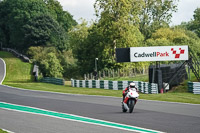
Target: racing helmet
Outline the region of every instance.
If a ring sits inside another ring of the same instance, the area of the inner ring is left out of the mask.
[[[135,88],[135,83],[133,82],[130,83],[130,88]]]

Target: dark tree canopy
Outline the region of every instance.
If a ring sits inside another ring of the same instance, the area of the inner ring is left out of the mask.
[[[65,29],[66,32],[73,26],[77,25],[77,23],[73,18],[73,16],[67,11],[63,11],[63,9],[61,5],[58,1],[54,0],[44,0],[47,5],[48,8],[50,12],[61,26]]]
[[[26,50],[29,46],[34,45],[43,45],[48,44],[53,45],[57,47],[62,50],[66,49],[67,43],[66,38],[67,40],[67,31],[74,25],[76,25],[76,21],[73,18],[67,11],[63,11],[62,7],[58,1],[54,0],[4,0],[0,2],[0,36],[4,37],[2,39],[4,47],[8,47],[13,48],[20,50]],[[42,37],[44,37],[43,39],[42,41]],[[49,23],[52,22],[52,24]]]
[[[67,44],[65,38],[66,38],[65,33],[59,25],[53,18],[48,15],[39,15],[41,16],[37,16],[30,20],[29,21],[25,26],[24,24],[25,42],[27,45],[27,47],[34,46],[54,46],[58,48],[59,50],[63,50],[67,48],[66,47],[65,45]]]
[[[197,8],[194,12],[194,16],[193,14],[194,19],[189,23],[188,24],[188,29],[194,31],[200,38],[200,8]]]
[[[25,45],[23,42],[24,35],[22,29],[23,25],[27,23],[29,20],[30,19],[39,14],[44,14],[48,13],[48,11],[45,4],[42,0],[28,0],[30,1],[24,0],[5,0],[0,3],[0,13],[1,17],[0,18],[1,24],[1,28],[3,32],[6,47],[16,48],[20,49],[24,47],[22,46]]]

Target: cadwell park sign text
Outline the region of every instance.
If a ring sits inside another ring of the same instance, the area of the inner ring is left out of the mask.
[[[130,62],[134,62],[149,61],[169,61],[184,60],[188,60],[188,46],[158,46],[153,47],[131,47],[130,50]]]

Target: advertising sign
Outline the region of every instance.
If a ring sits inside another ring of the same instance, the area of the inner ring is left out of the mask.
[[[157,46],[153,47],[131,47],[130,50],[130,61],[133,62],[150,61],[171,61],[184,60],[188,60],[188,46]]]

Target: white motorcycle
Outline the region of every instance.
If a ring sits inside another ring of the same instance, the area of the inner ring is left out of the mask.
[[[124,104],[122,101],[122,111],[125,112],[129,111],[129,113],[132,113],[135,105],[138,99],[139,95],[136,89],[134,88],[129,88],[129,90],[126,96],[124,97],[127,98],[128,96],[128,100],[127,104]]]

